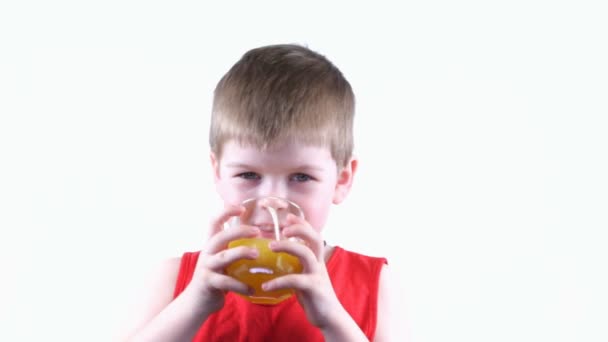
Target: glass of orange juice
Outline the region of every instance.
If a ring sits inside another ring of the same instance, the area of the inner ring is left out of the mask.
[[[286,199],[277,197],[262,197],[245,200],[242,204],[246,210],[242,215],[233,219],[230,223],[232,227],[240,225],[257,226],[261,231],[261,236],[257,237],[234,240],[228,244],[228,248],[240,246],[252,247],[258,249],[260,255],[255,259],[243,259],[235,261],[226,268],[226,274],[239,280],[246,284],[254,290],[254,294],[247,296],[241,295],[252,303],[261,304],[276,304],[288,298],[293,294],[293,290],[287,289],[272,291],[262,291],[261,284],[277,277],[292,273],[302,273],[302,267],[297,257],[283,252],[272,252],[268,246],[271,241],[285,239],[281,232],[285,224],[287,214],[291,213],[300,217],[304,217],[302,210],[297,204]]]

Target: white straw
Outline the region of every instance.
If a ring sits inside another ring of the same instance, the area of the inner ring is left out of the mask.
[[[269,206],[265,208],[267,208],[272,218],[274,225],[275,238],[278,242],[280,239],[280,229],[277,214],[275,208]]]

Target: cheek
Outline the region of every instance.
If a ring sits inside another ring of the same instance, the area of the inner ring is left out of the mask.
[[[308,222],[315,230],[320,232],[323,228],[327,220],[331,206],[331,197],[326,200],[322,201],[318,200],[316,201],[312,200],[306,201],[307,202],[301,205],[305,213],[305,217]]]
[[[240,190],[238,186],[236,186],[230,182],[225,180],[223,180],[218,182],[216,186],[218,194],[226,204],[237,205],[248,198],[244,192]]]

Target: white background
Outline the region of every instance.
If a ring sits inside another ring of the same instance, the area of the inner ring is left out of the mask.
[[[413,342],[469,341],[608,341],[607,249],[608,207],[608,99],[607,11],[596,1],[525,1],[413,1],[362,6],[352,2],[246,2],[209,6],[202,2],[116,1],[2,1],[0,13],[0,341],[108,341],[126,314],[124,307],[159,260],[201,247],[208,220],[218,206],[208,163],[207,133],[212,91],[219,78],[247,49],[273,43],[301,43],[330,57],[350,80],[357,94],[356,149],[361,164],[351,197],[334,211],[324,234],[329,242],[368,254],[387,256],[401,286]]]

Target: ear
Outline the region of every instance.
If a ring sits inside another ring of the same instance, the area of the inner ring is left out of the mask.
[[[338,204],[342,202],[347,196],[349,194],[358,165],[358,160],[354,157],[352,157],[345,167],[344,167],[339,171],[336,186],[334,192],[333,201],[332,199],[333,204]]]
[[[210,160],[213,174],[214,178],[214,182],[217,183],[220,179],[220,171],[219,158],[212,152],[210,152]]]

